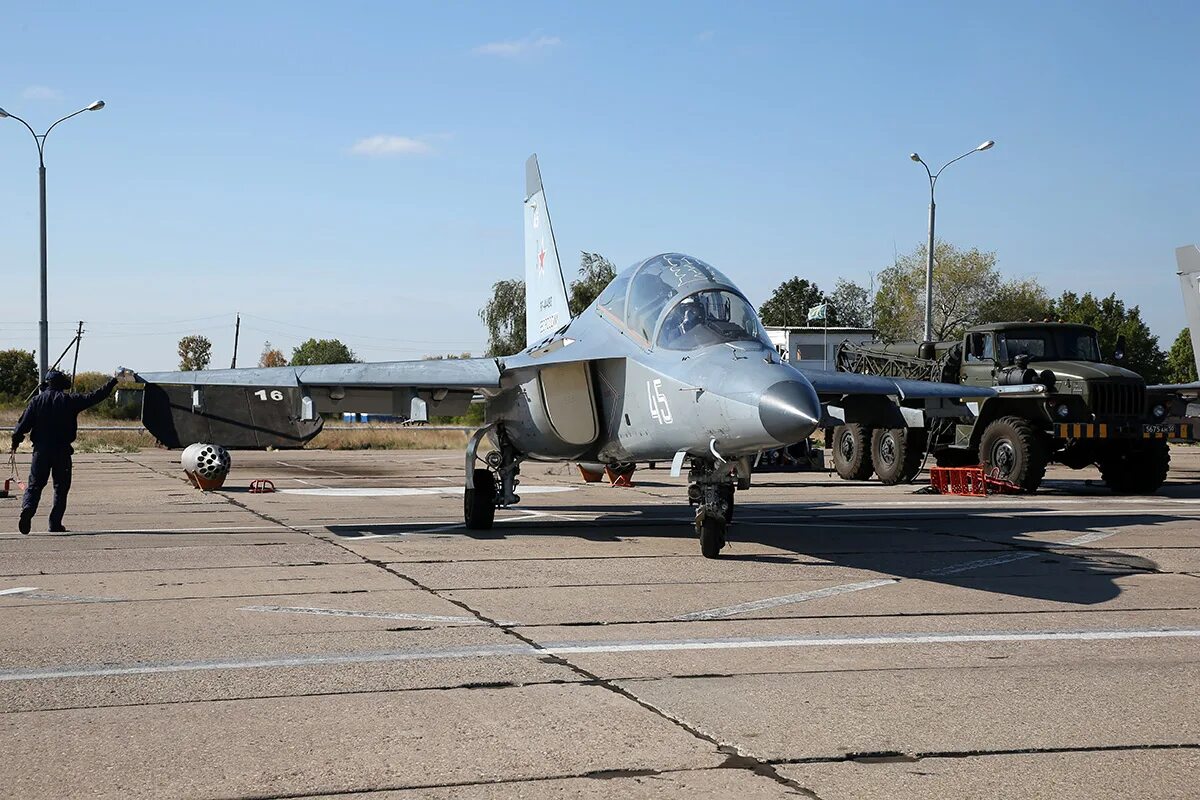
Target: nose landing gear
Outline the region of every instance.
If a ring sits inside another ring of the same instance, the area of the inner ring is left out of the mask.
[[[696,507],[695,530],[701,544],[701,552],[705,558],[717,558],[726,543],[726,532],[734,513],[734,492],[739,480],[728,464],[723,464],[719,467],[712,461],[694,458],[689,474],[688,496],[690,504]]]

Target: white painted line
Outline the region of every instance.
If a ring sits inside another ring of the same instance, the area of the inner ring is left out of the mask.
[[[1118,531],[1095,531],[1075,537],[1055,546],[1083,546],[1112,536]]]
[[[465,523],[460,522],[441,525],[428,528],[418,528],[386,534],[365,534],[353,536],[338,537],[349,542],[405,537],[416,534],[426,534],[465,529]],[[520,521],[555,516],[546,512],[535,510],[516,508],[511,508],[507,510],[521,513],[525,516],[500,518],[494,520],[496,524]],[[433,524],[414,522],[410,525]]]
[[[93,603],[99,603],[120,602],[122,598],[69,595],[64,594],[44,593],[27,593],[23,598],[64,602]]]
[[[897,583],[900,579],[880,579],[841,585],[799,593],[751,601],[735,605],[694,612],[672,618],[677,621],[712,620],[775,607],[875,588],[881,586]]]
[[[0,595],[13,595],[36,591],[38,587],[16,587],[8,589],[0,590]]]
[[[279,489],[277,493],[310,496],[339,497],[395,497],[463,494],[464,488],[460,486],[450,487],[364,487],[338,488]],[[564,486],[520,486],[519,495],[549,494],[576,491],[578,487]]]
[[[765,518],[740,516],[739,521],[750,522],[758,526],[805,527],[855,529],[866,529],[892,531],[905,531],[916,532],[922,529],[914,527],[905,527],[890,525],[862,524],[846,522],[842,523],[836,523],[813,521],[781,521],[776,517]]]
[[[1021,551],[1023,552],[1012,552],[993,557],[971,561],[923,571],[918,573],[918,577],[932,577],[956,574],[964,572],[1045,555],[1043,552]]]
[[[751,601],[735,605],[689,613],[671,619],[678,621],[693,621],[717,619],[817,599],[876,588],[900,582],[900,578],[889,578],[840,585],[806,592]],[[1115,531],[1094,531],[1060,543],[1044,542],[1045,549],[1011,552],[991,557],[933,569],[921,572],[915,577],[935,577],[955,574],[1045,555],[1051,548],[1061,546],[1082,546],[1114,535]]]
[[[363,611],[310,607],[254,606],[246,606],[238,610],[277,613],[287,613],[392,620],[455,623],[476,625],[483,624],[478,618],[463,616],[446,616],[426,614],[412,614],[408,613]]]
[[[1200,637],[1200,629],[1173,630],[1169,629],[1148,630],[1068,631],[907,634],[794,638],[725,640],[721,639],[671,641],[621,642],[594,644],[545,645],[543,649],[554,654],[613,653],[681,650],[710,650],[811,647],[1003,642],[1058,641],[1104,641],[1155,638],[1189,638]]]
[[[160,528],[142,529],[124,528],[120,529],[72,530],[70,534],[135,534],[158,533],[164,534],[181,533],[212,533],[235,532],[270,531],[286,532],[290,529],[280,525],[254,526],[197,527],[189,528]],[[20,533],[0,533],[0,536],[20,536]],[[53,534],[43,534],[44,537]]]
[[[997,556],[929,570],[919,573],[918,577],[930,577],[950,575],[996,565],[1013,562],[1035,557],[1044,556],[1055,547],[1078,547],[1113,536],[1117,531],[1093,531],[1060,543],[1050,542],[1035,542],[1046,548],[1033,551],[1024,551],[1008,553]]]
[[[141,675],[206,671],[320,666],[463,658],[518,656],[540,657],[549,654],[610,654],[691,650],[726,650],[776,648],[961,644],[1003,642],[1078,641],[1082,642],[1151,639],[1184,639],[1200,637],[1200,629],[1128,629],[1124,630],[925,633],[870,635],[839,635],[804,637],[662,640],[551,643],[538,647],[521,644],[434,650],[385,651],[266,657],[256,659],[139,663],[117,666],[66,666],[37,669],[0,670],[0,682]]]

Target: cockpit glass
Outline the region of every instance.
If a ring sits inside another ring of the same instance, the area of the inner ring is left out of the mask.
[[[632,270],[625,270],[611,281],[600,294],[597,299],[597,305],[606,310],[614,317],[620,320],[624,319],[625,302],[628,285],[632,274]]]
[[[718,344],[746,341],[768,342],[768,338],[762,328],[753,307],[738,294],[723,290],[700,291],[685,298],[669,312],[663,322],[658,339],[658,347],[674,350],[691,350]]]
[[[699,259],[676,253],[669,253],[655,256],[629,269],[614,279],[598,298],[598,305],[647,343],[651,342],[656,324],[664,309],[678,297],[695,291],[707,284],[721,284],[732,285],[722,273]]]

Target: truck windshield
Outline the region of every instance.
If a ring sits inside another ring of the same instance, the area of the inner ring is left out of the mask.
[[[1031,362],[1056,360],[1097,362],[1101,360],[1095,333],[1086,328],[1040,329],[1009,329],[1000,334],[1003,358],[1010,364],[1020,355],[1028,355]]]

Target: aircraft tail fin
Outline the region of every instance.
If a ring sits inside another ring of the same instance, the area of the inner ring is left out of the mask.
[[[532,346],[563,326],[571,319],[566,286],[553,234],[536,154],[526,161],[526,188],[524,206],[525,228],[526,337],[526,346]]]
[[[1200,249],[1195,244],[1176,248],[1177,265],[1186,315],[1198,371],[1200,371]]]

